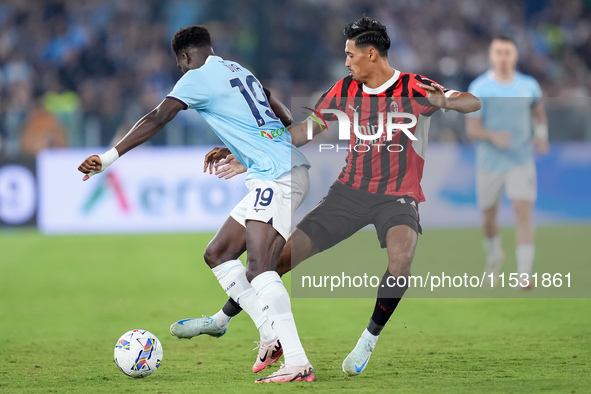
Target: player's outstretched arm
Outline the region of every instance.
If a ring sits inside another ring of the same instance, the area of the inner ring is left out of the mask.
[[[120,156],[132,149],[148,141],[161,131],[167,123],[171,121],[182,110],[186,108],[181,102],[166,97],[157,107],[137,122],[128,133],[115,147]]]
[[[112,149],[101,155],[93,155],[85,159],[83,163],[77,169],[84,174],[83,181],[88,180],[92,175],[102,172],[121,156],[130,150],[153,138],[156,134],[162,130],[166,124],[172,120],[177,115],[180,110],[185,109],[184,105],[176,100],[166,98],[153,110],[138,121],[120,142]]]
[[[447,100],[446,104],[443,108],[450,110],[454,110],[461,113],[469,113],[477,111],[481,108],[481,103],[479,99],[475,96],[470,93],[466,92],[458,92],[451,95]]]
[[[464,92],[454,92],[450,97],[446,97],[442,86],[434,83],[430,85],[420,84],[416,85],[426,90],[429,101],[434,105],[447,110],[454,110],[461,113],[468,113],[478,111],[481,107],[481,103],[479,99],[470,93]]]
[[[315,121],[310,117],[303,121],[291,126],[288,129],[291,135],[292,139],[292,144],[297,147],[304,145],[310,141],[313,137],[322,132],[321,126]],[[310,126],[312,132],[310,136],[309,134]]]

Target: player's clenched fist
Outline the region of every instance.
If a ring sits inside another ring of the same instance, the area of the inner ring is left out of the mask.
[[[102,168],[102,163],[100,157],[97,155],[93,155],[86,158],[78,168],[79,171],[85,174],[83,181],[89,180],[91,173],[96,173],[101,172]]]
[[[113,162],[119,158],[119,153],[116,148],[112,148],[103,154],[99,155],[93,155],[86,158],[83,162],[78,168],[79,171],[85,174],[83,181],[87,180],[94,175],[101,172],[105,171]]]

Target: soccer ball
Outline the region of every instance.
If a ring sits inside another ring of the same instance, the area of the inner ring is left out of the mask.
[[[141,378],[149,376],[159,368],[163,357],[163,349],[160,342],[155,335],[146,330],[135,329],[127,332],[120,337],[116,344],[114,351],[114,361],[122,372],[127,375],[134,378]]]

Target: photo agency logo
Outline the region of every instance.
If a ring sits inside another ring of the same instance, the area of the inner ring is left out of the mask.
[[[319,151],[333,150],[340,151],[344,150],[360,152],[370,151],[375,146],[378,151],[385,149],[392,153],[402,152],[404,148],[401,144],[392,143],[393,137],[398,133],[403,133],[412,141],[418,141],[411,130],[417,125],[417,117],[411,113],[399,112],[397,101],[391,101],[388,111],[380,111],[373,116],[365,117],[364,121],[360,123],[360,106],[348,105],[348,112],[335,109],[325,109],[317,110],[307,107],[303,108],[311,112],[304,112],[308,115],[307,126],[307,140],[313,140],[313,123],[316,122],[322,131],[329,128],[323,115],[329,114],[330,118],[336,118],[338,125],[338,140],[343,141],[350,141],[352,132],[355,137],[355,144],[349,143],[347,147],[336,144],[325,143],[319,144]]]

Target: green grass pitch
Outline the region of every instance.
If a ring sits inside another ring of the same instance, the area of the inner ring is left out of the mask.
[[[211,234],[44,237],[35,232],[0,232],[0,392],[149,392],[160,393],[205,392],[279,392],[301,390],[308,392],[491,392],[589,392],[591,388],[591,300],[582,298],[519,299],[515,298],[405,298],[382,335],[364,374],[350,379],[341,373],[341,362],[354,346],[372,312],[374,299],[295,298],[291,301],[302,342],[316,370],[316,382],[275,385],[255,385],[251,367],[255,357],[253,341],[257,339],[257,331],[244,312],[232,321],[227,334],[221,338],[200,337],[187,341],[169,336],[169,325],[179,319],[215,313],[227,298],[201,257]],[[434,263],[441,269],[456,264],[482,264],[483,255],[478,230],[429,230],[420,239],[414,264],[417,272]],[[165,351],[161,369],[148,378],[135,380],[123,375],[112,361],[114,344],[120,335],[133,328],[149,329],[160,338]],[[538,264],[559,271],[567,259],[588,265],[591,226],[541,228],[538,232]],[[511,229],[503,231],[508,271],[514,263]],[[331,259],[347,259],[346,249],[319,255],[305,264],[315,264]],[[358,235],[370,245],[384,259],[373,232],[363,232]]]

